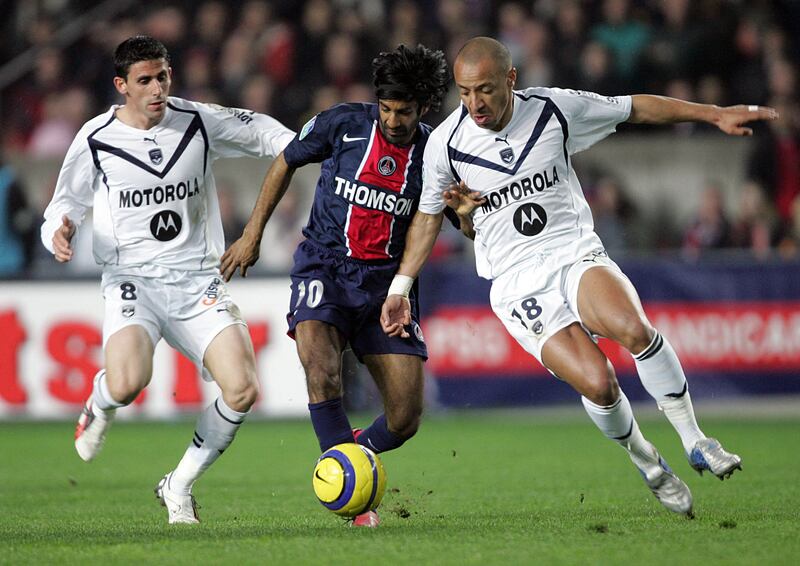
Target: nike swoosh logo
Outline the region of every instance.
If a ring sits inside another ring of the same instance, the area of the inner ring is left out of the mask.
[[[368,139],[365,137],[349,137],[347,133],[342,138],[343,142],[345,142],[362,141]]]
[[[319,470],[315,470],[315,477],[321,481],[322,481],[329,484],[332,482],[330,482],[324,478],[319,474]]]

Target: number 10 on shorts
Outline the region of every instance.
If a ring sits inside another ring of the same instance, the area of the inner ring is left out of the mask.
[[[300,281],[297,287],[298,291],[298,298],[295,305],[295,309],[299,308],[305,298],[306,300],[306,305],[310,308],[314,308],[318,306],[322,300],[323,296],[324,287],[322,282],[318,280],[311,280],[307,290],[305,281]]]

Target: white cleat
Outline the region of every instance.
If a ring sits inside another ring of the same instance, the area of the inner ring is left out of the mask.
[[[115,414],[115,410],[95,413],[91,397],[89,398],[84,406],[77,424],[75,434],[75,447],[77,452],[81,459],[88,462],[95,458],[102,448],[104,444],[107,433],[113,421]]]
[[[659,472],[649,478],[642,472],[645,482],[653,494],[661,503],[666,508],[674,513],[683,514],[690,518],[694,517],[692,510],[693,506],[693,499],[690,491],[687,485],[674,474],[663,458],[657,455],[659,463]]]
[[[198,506],[193,495],[180,495],[170,490],[169,483],[173,472],[168,472],[159,482],[154,491],[162,506],[166,507],[168,511],[168,520],[169,524],[195,524],[200,522],[197,510]]]
[[[718,440],[711,438],[707,438],[697,441],[688,456],[689,462],[692,468],[702,475],[703,471],[709,471],[721,480],[728,478],[732,475],[735,470],[741,470],[741,457],[736,454],[730,453],[724,450]]]

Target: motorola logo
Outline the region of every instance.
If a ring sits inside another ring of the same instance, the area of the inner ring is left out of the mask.
[[[163,242],[173,240],[180,233],[182,226],[182,222],[180,217],[176,212],[169,210],[163,210],[154,215],[150,223],[151,232],[156,239]]]
[[[516,230],[520,233],[526,236],[534,236],[542,232],[547,222],[547,216],[545,210],[540,205],[533,203],[527,203],[522,205],[515,211],[513,220]]]

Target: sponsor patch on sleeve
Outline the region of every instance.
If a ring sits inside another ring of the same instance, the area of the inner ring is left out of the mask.
[[[574,94],[580,96],[594,99],[607,102],[611,104],[619,105],[621,102],[619,97],[613,96],[607,96],[588,91],[577,90],[567,89]]]
[[[299,135],[298,139],[303,140],[313,129],[318,115],[313,116],[303,127]]]

